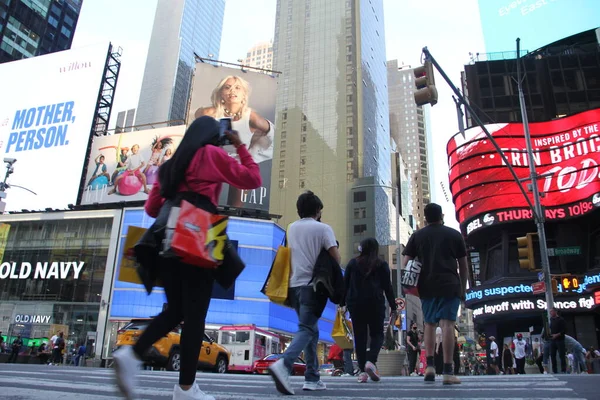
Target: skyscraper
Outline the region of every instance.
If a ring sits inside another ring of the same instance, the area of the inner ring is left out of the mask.
[[[389,244],[394,233],[390,231],[390,216],[393,212],[392,200],[394,196],[391,186],[391,149],[389,128],[383,4],[383,0],[346,0],[342,1],[278,0],[277,4],[274,46],[274,69],[281,71],[277,100],[277,130],[280,136],[275,145],[272,179],[272,190],[270,212],[283,215],[283,224],[297,219],[296,197],[305,190],[313,190],[324,201],[323,221],[332,225],[340,243],[344,261],[348,260],[356,251],[361,240],[369,236],[375,237],[384,245]]]
[[[248,50],[244,63],[244,65],[260,68],[268,70],[272,70],[273,62],[273,42],[262,42],[257,44]]]
[[[399,66],[397,60],[387,61],[390,126],[391,136],[408,167],[412,183],[413,193],[413,211],[418,227],[424,227],[424,206],[429,203],[431,198],[429,176],[427,143],[426,124],[423,107],[416,106],[413,95],[415,89],[413,69],[408,66]]]
[[[18,0],[1,0],[0,5],[0,63],[8,62],[69,49],[71,45],[82,4],[82,0],[38,0],[34,1]]]
[[[185,120],[196,56],[218,60],[225,5],[225,0],[158,0],[157,6],[136,116],[136,125],[175,120]]]

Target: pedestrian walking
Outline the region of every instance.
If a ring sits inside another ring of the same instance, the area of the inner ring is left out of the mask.
[[[313,192],[307,191],[299,196],[297,203],[297,211],[300,219],[289,225],[287,232],[287,240],[291,253],[291,276],[289,286],[288,300],[298,317],[298,330],[289,346],[280,359],[268,368],[274,380],[277,389],[280,393],[291,395],[295,393],[289,378],[296,358],[304,351],[306,366],[305,379],[303,390],[315,391],[326,389],[326,385],[320,379],[317,347],[319,336],[318,322],[326,305],[327,299],[326,295],[315,291],[311,284],[314,268],[321,251],[326,250],[338,264],[341,259],[333,229],[328,225],[319,221],[323,210],[323,203]]]
[[[63,360],[63,356],[62,355],[66,345],[63,332],[59,332],[54,341],[53,340],[52,362],[54,365],[58,365],[62,364]]]
[[[499,359],[499,349],[494,336],[490,336],[489,339],[490,340],[489,347],[489,365],[496,375],[500,374],[499,366],[498,365],[500,360]]]
[[[360,255],[349,262],[345,271],[346,305],[350,313],[353,326],[355,347],[359,369],[358,382],[363,383],[367,382],[369,378],[374,381],[380,380],[376,365],[379,353],[384,341],[384,323],[387,307],[390,307],[390,324],[395,322],[396,303],[391,283],[389,265],[383,260],[379,258],[379,244],[375,238],[368,238],[361,241],[359,249]],[[367,342],[369,342],[369,348],[367,352]]]
[[[427,223],[425,227],[417,231],[411,236],[403,253],[405,266],[417,257],[421,265],[417,286],[422,305],[425,323],[425,344],[427,355],[427,367],[424,380],[430,383],[435,381],[434,353],[435,341],[435,330],[438,322],[442,330],[443,342],[450,344],[453,343],[456,318],[461,301],[464,297],[468,277],[466,253],[466,247],[462,236],[458,231],[444,226],[442,209],[438,204],[430,203],[425,207],[424,212]],[[453,374],[452,361],[453,345],[443,346],[443,384],[457,384],[461,383],[460,379]]]
[[[417,360],[419,353],[420,348],[419,345],[418,331],[418,327],[416,323],[412,323],[410,331],[407,334],[407,345],[409,365],[409,372],[410,376],[417,376],[418,372],[416,368],[417,364]]]
[[[550,311],[551,317],[550,322],[551,350],[551,356],[553,372],[554,374],[558,373],[558,366],[556,353],[559,353],[561,364],[561,372],[566,373],[567,368],[566,351],[565,339],[566,329],[566,322],[559,314],[557,308],[552,308]]]
[[[513,374],[515,373],[514,368],[515,362],[513,354],[508,344],[505,344],[504,346],[502,358],[503,364],[503,366],[505,374]]]
[[[7,363],[16,363],[19,354],[23,345],[23,342],[20,335],[13,341],[11,349],[11,353],[8,359]]]
[[[573,356],[572,365],[573,363],[572,373],[587,373],[587,370],[585,356],[587,352],[579,342],[575,339],[569,335],[565,335],[565,345],[568,350]]]
[[[183,321],[181,337],[181,359],[178,384],[174,385],[173,400],[189,399],[214,400],[213,396],[204,393],[195,382],[198,360],[203,340],[206,316],[209,306],[215,277],[214,270],[186,264],[175,258],[158,256],[156,273],[162,282],[166,296],[167,307],[151,321],[134,346],[123,346],[113,354],[118,388],[127,399],[133,399],[137,373],[142,364],[142,358],[152,345],[163,337]],[[183,199],[212,214],[217,214],[217,206],[223,183],[227,183],[241,189],[254,189],[260,186],[261,180],[259,168],[235,131],[224,132],[227,138],[237,150],[239,162],[225,151],[220,140],[219,123],[211,117],[205,116],[192,121],[173,157],[160,166],[158,174],[159,179],[154,185],[145,204],[146,213],[159,221],[166,220],[172,205]]]
[[[344,365],[344,374],[341,376],[354,376],[355,374],[354,364],[352,359],[353,349],[344,349],[343,353]]]
[[[513,340],[514,348],[514,354],[516,366],[516,374],[525,374],[525,368],[524,370],[525,364],[526,350],[527,342],[523,339],[523,335],[520,333],[518,333],[516,339]]]

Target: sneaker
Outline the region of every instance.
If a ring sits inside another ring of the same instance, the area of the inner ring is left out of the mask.
[[[418,376],[416,372],[414,372],[409,375],[412,377]]]
[[[435,376],[436,376],[435,372],[435,368],[431,366],[428,366],[426,369],[424,377],[424,381],[427,383],[431,383],[435,382]]]
[[[319,380],[320,381],[314,382],[305,381],[305,382],[302,389],[304,390],[313,391],[317,391],[326,390],[326,386],[323,382]]]
[[[365,371],[372,380],[376,382],[380,381],[380,377],[377,371],[377,370],[376,366],[370,361],[366,363],[365,367]]]
[[[215,400],[215,397],[212,396],[205,393],[199,389],[198,385],[195,382],[190,389],[186,391],[181,388],[177,383],[174,387],[173,400],[188,400],[186,399],[195,400]]]
[[[354,375],[347,373],[345,373],[340,376],[345,377],[349,377]]]
[[[358,383],[367,383],[369,378],[366,372],[361,372],[358,376],[358,380],[357,378]]]
[[[461,384],[461,381],[457,376],[453,375],[443,375],[443,384],[446,385]]]
[[[546,375],[549,373],[546,371],[544,371],[543,374]]]
[[[136,384],[136,377],[138,370],[142,367],[142,362],[134,352],[132,346],[124,346],[113,353],[113,355],[117,385],[119,389],[126,399],[130,400],[134,398],[134,391]]]
[[[276,387],[279,392],[283,394],[291,395],[295,394],[290,382],[289,377],[290,374],[287,368],[285,367],[283,358],[278,360],[278,361],[271,365],[268,369],[275,382]]]

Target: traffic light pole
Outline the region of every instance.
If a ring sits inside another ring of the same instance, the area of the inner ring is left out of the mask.
[[[540,199],[540,194],[538,186],[538,179],[531,141],[531,137],[529,129],[525,100],[522,86],[520,50],[520,38],[517,38],[517,81],[520,105],[526,145],[530,173],[531,189],[533,193],[534,205],[535,209],[534,216],[539,240],[542,271],[544,275],[546,301],[547,305],[548,319],[550,318],[550,311],[554,306],[554,300],[552,290],[551,275],[544,222],[545,216]]]
[[[502,150],[476,113],[431,54],[426,46],[422,50],[426,59],[432,63],[450,87],[458,99],[465,107],[476,124],[480,127],[492,144],[511,174],[528,205],[532,211],[538,230],[538,234],[540,242],[540,248],[542,255],[542,266],[546,291],[547,313],[554,305],[552,291],[550,270],[547,251],[544,225],[544,214],[539,199],[539,192],[537,186],[537,174],[536,174],[526,113],[523,121],[526,134],[527,151],[528,155],[532,182],[536,183],[533,191],[535,204],[532,202],[516,173]],[[520,78],[518,84],[521,99],[522,93]],[[521,107],[524,111],[524,96],[521,101]]]

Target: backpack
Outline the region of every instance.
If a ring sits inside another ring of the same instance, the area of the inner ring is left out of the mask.
[[[55,346],[59,349],[61,350],[65,348],[65,342],[64,338],[58,337],[55,343]]]

